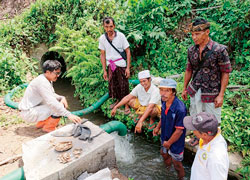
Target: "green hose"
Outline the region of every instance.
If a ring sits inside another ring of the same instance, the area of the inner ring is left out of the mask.
[[[81,110],[70,112],[73,114],[78,116],[82,116],[90,113],[97,109],[109,98],[109,94],[107,93],[103,96],[97,101],[89,107]],[[18,104],[17,102],[13,102],[11,99],[15,92],[19,90],[20,89],[26,88],[28,85],[28,83],[27,83],[20,85],[13,89],[6,95],[5,94],[4,100],[5,104],[10,107],[14,109],[18,109]],[[140,83],[139,80],[130,80],[128,81],[134,85],[136,85]]]
[[[118,121],[111,121],[107,123],[100,126],[100,128],[102,128],[105,132],[110,133],[115,132],[113,131],[118,131],[118,135],[123,136],[125,136],[127,133],[127,129],[126,124],[125,126],[122,122]]]
[[[21,168],[19,168],[15,170],[1,178],[0,179],[1,180],[25,180],[24,171],[22,166]]]
[[[18,104],[17,102],[13,102],[11,99],[14,94],[14,93],[20,89],[26,88],[28,85],[28,83],[27,83],[20,85],[13,89],[6,95],[5,94],[4,100],[5,104],[10,107],[14,109],[18,109]]]
[[[109,97],[109,93],[107,93],[103,96],[97,101],[93,104],[87,108],[81,110],[70,112],[73,114],[78,116],[82,116],[90,113],[99,108]]]

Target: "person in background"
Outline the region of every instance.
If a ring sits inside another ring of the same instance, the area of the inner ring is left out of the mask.
[[[103,26],[106,33],[102,35],[99,39],[99,48],[101,52],[101,56],[100,57],[102,65],[103,71],[103,76],[104,80],[108,80],[109,84],[109,96],[114,99],[116,99],[116,102],[110,106],[111,109],[124,97],[129,94],[129,84],[128,79],[130,76],[130,68],[131,56],[130,51],[129,44],[124,34],[118,31],[115,31],[115,20],[111,17],[105,17],[103,20]],[[125,103],[125,114],[129,114],[130,112],[129,106]]]
[[[229,161],[226,142],[221,133],[220,129],[218,129],[218,121],[215,115],[204,112],[202,112],[194,116],[186,116],[184,119],[184,125],[186,129],[193,130],[194,134],[199,138],[200,138],[198,150],[197,150],[193,164],[191,170],[191,180],[226,180],[228,175]]]
[[[140,82],[132,91],[129,95],[126,96],[112,109],[111,114],[113,116],[116,114],[117,108],[127,103],[134,109],[136,110],[136,115],[137,113],[138,117],[134,119],[134,123],[137,123],[135,128],[135,132],[141,133],[143,122],[149,117],[150,117],[150,121],[148,129],[152,130],[155,126],[155,118],[160,115],[161,106],[160,105],[160,97],[159,90],[155,85],[151,83],[151,78],[149,70],[145,70],[138,73],[138,78]]]
[[[61,115],[66,117],[75,123],[80,123],[81,121],[80,117],[74,115],[69,112],[66,108],[68,108],[68,104],[66,98],[55,93],[52,82],[55,82],[61,73],[61,65],[59,61],[55,60],[48,60],[43,63],[43,73],[34,79],[30,82],[18,107],[21,112],[19,113],[23,119],[28,122],[37,122],[36,127],[41,128],[45,132],[50,132],[56,129],[57,124],[58,125]]]
[[[207,112],[215,115],[219,123],[221,122],[221,107],[223,103],[224,93],[229,80],[229,74],[232,70],[226,46],[220,44],[214,41],[209,37],[210,29],[210,24],[207,20],[203,19],[197,19],[192,23],[190,25],[189,30],[192,34],[192,38],[195,44],[188,49],[188,54],[187,65],[184,80],[184,85],[182,95],[183,100],[187,100],[187,94],[191,95],[190,96],[190,111],[191,117],[201,112]],[[193,138],[190,142],[191,147],[198,144],[198,139]]]
[[[180,101],[176,95],[177,91],[176,90],[177,82],[172,79],[162,79],[159,86],[162,104],[161,111],[161,120],[153,131],[153,136],[158,135],[161,129],[161,143],[162,147],[160,152],[164,160],[165,165],[169,168],[173,162],[174,167],[177,172],[179,180],[183,180],[185,173],[182,163],[184,150],[185,140],[185,135],[186,131],[183,124],[183,120],[187,113],[186,107],[182,101]]]

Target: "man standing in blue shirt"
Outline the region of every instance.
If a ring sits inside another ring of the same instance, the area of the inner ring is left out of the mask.
[[[161,128],[161,143],[162,145],[161,150],[161,154],[167,167],[170,167],[172,162],[173,162],[174,167],[178,174],[178,179],[181,180],[184,178],[185,174],[184,169],[182,164],[184,148],[185,140],[185,136],[186,130],[184,127],[183,120],[187,113],[186,107],[183,102],[178,99],[176,95],[176,88],[177,84],[175,80],[169,79],[165,79],[161,81],[159,86],[162,103],[161,112],[161,119],[157,126],[153,131],[154,136],[158,135]]]

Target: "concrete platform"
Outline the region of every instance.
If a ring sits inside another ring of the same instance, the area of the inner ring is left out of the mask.
[[[49,133],[33,140],[23,144],[23,155],[24,169],[26,180],[74,180],[84,172],[94,173],[104,168],[109,167],[109,169],[113,169],[116,165],[116,161],[114,147],[114,140],[112,136],[104,132],[90,143],[87,141],[82,141],[77,138],[72,137],[54,137]],[[71,161],[65,164],[60,163],[57,159],[57,156],[62,152],[57,152],[54,150],[53,143],[61,142],[63,141],[72,141],[73,145],[72,149],[68,150],[71,155]],[[98,134],[98,133],[103,130],[89,121],[84,124],[90,128],[92,132],[91,136]],[[82,153],[79,158],[75,158],[72,152],[76,148],[81,148],[83,149]],[[73,127],[73,125],[68,125],[55,131],[62,131],[66,132],[70,131]]]

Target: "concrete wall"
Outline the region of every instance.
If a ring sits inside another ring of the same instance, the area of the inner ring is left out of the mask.
[[[77,138],[72,137],[53,137],[50,133],[23,144],[23,153],[24,169],[25,175],[27,180],[73,180],[86,171],[90,173],[94,173],[104,168],[108,167],[112,169],[116,167],[116,161],[114,147],[114,140],[112,136],[104,132],[90,143],[86,141],[82,141]],[[73,141],[73,148],[67,151],[71,154],[72,161],[65,164],[60,163],[57,159],[57,156],[62,152],[56,152],[52,144],[64,141]],[[102,129],[90,122],[84,123],[90,128],[92,132],[92,136],[98,134]],[[82,148],[83,152],[79,158],[75,158],[72,153],[74,148]],[[69,125],[55,131],[59,131],[68,132],[72,130],[73,125]]]

